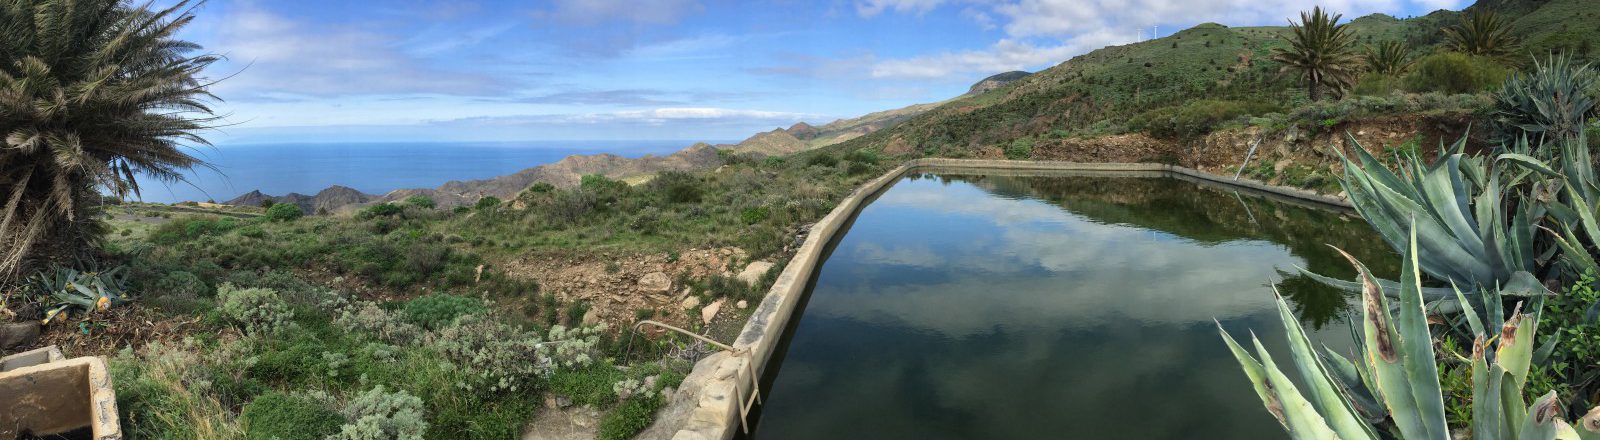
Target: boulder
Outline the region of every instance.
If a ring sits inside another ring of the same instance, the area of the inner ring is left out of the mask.
[[[583,316],[582,321],[582,325],[595,325],[601,322],[599,310],[591,307]]]
[[[751,286],[756,286],[764,275],[774,266],[774,263],[762,261],[758,261],[750,264],[741,272],[737,275],[737,279]]]
[[[686,309],[692,309],[699,306],[701,302],[700,298],[696,296],[688,296],[680,304],[681,308]]]
[[[723,299],[718,299],[705,307],[701,310],[702,320],[704,324],[709,324],[716,316],[725,300]]]
[[[662,272],[652,272],[643,276],[638,280],[637,284],[640,289],[649,292],[667,292],[671,290],[673,282],[669,276]]]
[[[31,322],[24,323],[0,324],[0,350],[6,350],[25,345],[30,343],[40,335],[40,327],[37,323]]]

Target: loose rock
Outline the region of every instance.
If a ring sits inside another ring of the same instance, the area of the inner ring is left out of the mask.
[[[9,349],[30,343],[40,335],[40,326],[35,323],[24,323],[6,324],[0,325],[0,350]]]
[[[758,284],[763,276],[775,265],[770,262],[758,261],[750,264],[741,272],[737,275],[737,279],[749,285],[754,286]]]
[[[736,308],[741,309],[746,309],[748,306],[748,302],[744,300],[740,300],[735,304]]]
[[[638,282],[638,287],[647,292],[666,292],[672,290],[672,280],[668,275],[662,272],[651,272],[641,277]]]
[[[701,310],[702,320],[704,324],[709,324],[716,316],[725,300],[723,299],[718,299]]]
[[[601,322],[600,313],[598,309],[592,308],[583,315],[582,322],[585,326],[589,325],[593,325],[597,324]]]
[[[684,309],[692,309],[699,306],[701,302],[700,298],[695,296],[689,296],[684,299],[680,305]]]

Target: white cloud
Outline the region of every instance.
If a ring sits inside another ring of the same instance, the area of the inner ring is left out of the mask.
[[[1082,50],[1079,44],[1039,47],[1029,43],[1011,39],[1003,39],[987,49],[951,52],[878,62],[871,67],[870,76],[874,78],[942,78],[957,74],[981,73],[986,74],[1031,68],[1036,66],[1058,62]]]
[[[855,3],[858,14],[864,17],[870,17],[875,16],[887,10],[891,10],[895,12],[903,12],[924,13],[946,2],[946,0],[860,0]]]
[[[1282,25],[1300,12],[1319,5],[1344,15],[1346,20],[1373,13],[1394,12],[1409,8],[1452,9],[1461,7],[1464,0],[1294,0],[1264,3],[1252,0],[1011,0],[965,6],[960,13],[982,28],[1002,27],[1007,36],[987,48],[875,61],[870,68],[870,77],[884,79],[917,78],[921,79],[968,78],[974,74],[985,74],[1047,66],[1107,45],[1131,42],[1140,34],[1138,30],[1165,25],[1163,34],[1204,22],[1215,22],[1238,26],[1251,25]],[[861,16],[870,17],[886,11],[921,14],[951,1],[943,0],[862,0],[856,4]]]
[[[447,72],[426,67],[418,60],[404,54],[392,44],[394,37],[354,27],[322,26],[298,22],[266,10],[241,4],[222,18],[208,49],[227,55],[231,61],[224,68],[241,69],[237,75],[219,83],[214,89],[225,96],[246,97],[277,95],[338,96],[390,93],[486,94],[499,89],[498,82],[486,76],[465,72]]]
[[[538,12],[536,16],[573,24],[591,25],[614,21],[624,21],[642,24],[671,24],[688,15],[701,12],[705,9],[697,0],[555,0],[551,9]]]

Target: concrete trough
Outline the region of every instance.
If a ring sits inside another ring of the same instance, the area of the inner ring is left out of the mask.
[[[59,350],[52,346],[0,358],[0,440],[11,440],[25,436],[42,437],[70,434],[73,439],[81,434],[95,440],[113,440],[122,438],[116,405],[115,395],[105,359],[101,357],[84,357],[64,359]]]

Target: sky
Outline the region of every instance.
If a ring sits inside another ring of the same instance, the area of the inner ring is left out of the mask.
[[[181,36],[227,58],[208,69],[226,125],[206,136],[218,144],[327,142],[591,140],[732,140],[802,121],[814,124],[958,96],[983,77],[1011,70],[1038,71],[1094,49],[1167,34],[1208,21],[1236,26],[1285,24],[1288,17],[1319,3],[1351,18],[1376,12],[1405,17],[1464,7],[1468,0],[905,0],[372,0],[213,0],[200,6]]]

